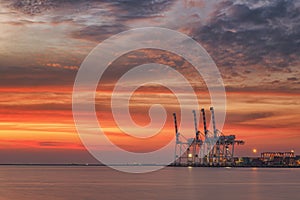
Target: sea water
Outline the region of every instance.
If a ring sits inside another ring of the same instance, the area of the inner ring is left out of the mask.
[[[196,199],[211,200],[221,199],[266,200],[295,200],[300,199],[300,169],[277,169],[255,168],[202,168],[168,167],[155,172],[142,174],[130,174],[116,171],[106,167],[53,166],[0,166],[0,200],[119,200],[123,199],[134,200],[145,200],[150,199],[171,200]]]

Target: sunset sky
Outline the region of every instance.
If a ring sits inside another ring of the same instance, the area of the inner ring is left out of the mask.
[[[212,57],[221,72],[227,94],[227,110],[225,126],[222,131],[226,134],[236,134],[237,138],[245,140],[246,144],[237,148],[236,156],[259,156],[251,151],[255,148],[258,152],[269,151],[286,151],[295,150],[296,154],[300,153],[300,2],[296,0],[124,0],[111,1],[104,0],[0,0],[0,163],[81,163],[96,162],[82,144],[75,127],[72,114],[72,92],[76,74],[82,62],[92,49],[102,41],[115,34],[129,29],[150,26],[164,27],[184,33],[200,43]],[[170,113],[178,111],[177,100],[168,89],[161,87],[145,87],[137,90],[131,100],[131,108],[132,117],[139,125],[146,125],[150,120],[147,113],[150,104],[157,103],[165,106],[169,117],[163,133],[152,138],[147,142],[122,135],[116,126],[106,105],[112,88],[112,84],[107,84],[107,88],[98,92],[96,97],[98,116],[102,126],[111,140],[128,151],[143,152],[154,150],[164,145],[174,137],[173,122]],[[126,67],[152,62],[168,65],[180,71],[188,68],[189,64],[181,58],[167,52],[143,49],[125,55],[113,62],[100,83],[114,83]],[[205,84],[199,77],[194,77],[194,71],[185,71],[189,79],[196,87],[200,105],[209,111],[210,101]],[[198,128],[202,131],[202,120]]]

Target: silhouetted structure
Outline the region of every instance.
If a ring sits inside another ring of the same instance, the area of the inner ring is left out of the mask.
[[[245,142],[241,140],[236,140],[236,135],[226,135],[217,129],[215,120],[215,116],[213,107],[210,108],[213,128],[212,132],[207,129],[205,110],[202,107],[201,111],[203,119],[203,125],[204,133],[201,133],[198,129],[198,120],[196,115],[196,111],[193,111],[194,119],[195,133],[195,137],[187,139],[182,136],[178,131],[176,113],[173,114],[174,120],[176,138],[175,153],[175,161],[174,165],[181,166],[231,166],[235,164],[234,157],[235,145],[243,145]],[[185,153],[182,151],[186,149]]]

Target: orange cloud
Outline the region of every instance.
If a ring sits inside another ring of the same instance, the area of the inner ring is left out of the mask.
[[[60,68],[72,70],[77,70],[80,68],[77,66],[72,66],[64,65],[57,63],[47,63],[46,66],[49,67]]]

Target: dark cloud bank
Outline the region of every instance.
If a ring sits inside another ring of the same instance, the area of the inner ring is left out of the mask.
[[[123,18],[143,18],[148,17],[155,16],[159,13],[164,10],[174,2],[169,0],[150,0],[152,1],[146,0],[111,0],[113,1],[107,0],[15,0],[11,1],[11,7],[12,7],[21,11],[28,14],[38,14],[43,12],[43,11],[64,6],[70,5],[77,6],[79,5],[86,9],[92,8],[95,3],[108,3],[112,6],[117,7],[119,12],[113,13],[115,15],[123,15]]]
[[[237,65],[242,66],[260,64],[267,66],[285,67],[294,62],[299,61],[300,49],[300,3],[296,0],[274,0],[270,1],[262,0],[251,0],[247,1],[231,0],[221,2],[218,8],[211,20],[209,24],[194,30],[194,37],[198,40],[204,42],[208,47],[210,52],[219,64],[227,66],[233,66]]]
[[[205,25],[195,25],[191,27],[192,31],[191,35],[198,41],[205,45],[209,52],[220,66],[244,66],[260,64],[267,66],[284,67],[288,66],[292,63],[299,61],[300,47],[300,4],[298,0],[250,0],[246,1],[236,0],[224,0],[219,3],[209,22]],[[104,0],[41,0],[13,0],[11,6],[25,13],[33,14],[37,14],[52,8],[72,7],[76,8],[89,9],[96,5],[108,5],[113,13],[106,13],[117,17],[115,21],[109,24],[101,25],[93,25],[85,26],[71,34],[72,37],[85,39],[93,41],[100,41],[114,34],[129,29],[124,23],[134,19],[141,19],[154,17],[158,17],[165,11],[171,8],[175,1],[167,0],[118,0],[114,1]]]
[[[219,67],[236,67],[263,66],[268,67],[268,73],[277,72],[292,73],[289,67],[300,63],[300,2],[297,0],[250,0],[246,1],[238,0],[223,0],[218,4],[209,21],[205,23],[194,24],[190,29],[192,37],[204,45]],[[99,42],[113,35],[129,28],[130,20],[160,17],[163,12],[171,8],[175,1],[167,0],[119,0],[115,1],[101,0],[65,0],[61,1],[55,0],[34,1],[20,0],[14,0],[11,5],[16,9],[25,13],[34,14],[41,14],[45,10],[60,8],[78,8],[89,9],[96,5],[101,6],[108,5],[112,13],[105,13],[113,15],[116,19],[113,21],[103,25],[81,25],[79,29],[70,33],[72,38],[89,40]],[[235,69],[234,73],[244,73]],[[286,79],[289,81],[297,81],[293,79]],[[252,72],[243,70],[247,74]],[[233,73],[229,75],[234,78]],[[30,9],[37,9],[36,11]]]

